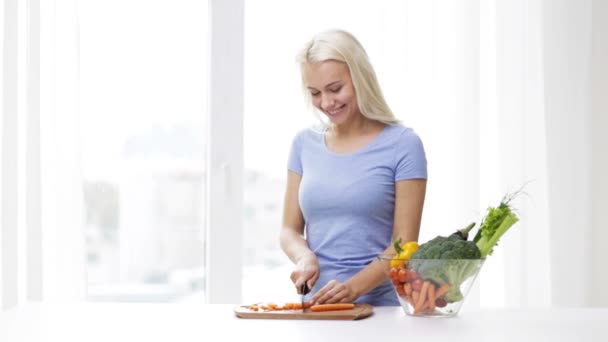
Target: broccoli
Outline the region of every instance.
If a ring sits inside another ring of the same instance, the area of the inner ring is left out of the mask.
[[[454,236],[446,237],[438,236],[433,239],[421,245],[417,251],[413,254],[408,264],[408,268],[416,270],[416,271],[422,279],[430,280],[440,286],[446,283],[450,285],[450,289],[444,296],[447,302],[456,302],[463,299],[463,295],[460,290],[460,285],[475,273],[482,261],[479,249],[473,241],[466,241]],[[477,260],[477,262],[473,262],[469,260]]]

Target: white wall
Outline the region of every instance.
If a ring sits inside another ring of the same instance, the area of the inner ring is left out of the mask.
[[[605,247],[608,240],[608,229],[604,215],[608,205],[608,181],[605,175],[608,174],[608,135],[606,131],[608,127],[608,1],[602,0],[594,0],[592,6],[591,66],[589,71],[590,79],[590,102],[592,145],[591,150],[591,182],[593,191],[591,197],[591,225],[592,229],[591,242],[591,263],[593,272],[590,277],[587,302],[588,306],[608,306],[608,291],[604,290],[608,287],[608,274],[605,263],[608,259],[608,248]]]
[[[608,306],[608,293],[604,290],[608,282],[603,261],[608,259],[604,242],[608,236],[601,216],[606,207],[606,182],[603,178],[607,170],[607,139],[604,131],[608,128],[606,91],[607,77],[606,56],[608,20],[607,2],[602,0],[544,0],[544,24],[545,100],[547,131],[551,234],[552,303],[557,307],[586,306]]]
[[[3,11],[2,22],[3,30],[2,41],[3,45],[2,60],[2,111],[0,136],[2,149],[0,153],[0,164],[2,168],[0,172],[0,235],[0,279],[2,283],[0,287],[0,310],[17,306],[18,296],[18,274],[17,269],[19,260],[18,255],[18,232],[14,228],[18,223],[17,207],[18,191],[17,181],[18,177],[17,154],[18,149],[17,138],[17,123],[18,99],[17,95],[18,81],[18,23],[17,18],[18,2],[14,0],[7,0],[2,3]]]

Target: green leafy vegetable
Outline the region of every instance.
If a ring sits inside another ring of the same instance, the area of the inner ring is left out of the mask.
[[[501,201],[498,207],[493,208],[493,207],[488,208],[488,212],[483,220],[479,230],[473,240],[479,249],[481,254],[481,258],[485,258],[487,255],[491,255],[495,246],[504,233],[515,224],[519,220],[513,211],[510,205],[511,201],[517,193],[506,195]]]

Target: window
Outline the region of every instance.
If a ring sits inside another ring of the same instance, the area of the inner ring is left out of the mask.
[[[119,0],[102,1],[80,0],[80,94],[85,213],[86,217],[87,291],[89,300],[130,301],[177,301],[204,296],[205,254],[205,203],[206,151],[205,122],[207,82],[205,72],[208,5],[206,1],[187,0],[167,1]]]

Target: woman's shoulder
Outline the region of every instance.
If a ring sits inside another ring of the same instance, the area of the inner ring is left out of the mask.
[[[321,137],[322,137],[325,131],[322,127],[314,126],[310,126],[301,129],[297,131],[293,138],[294,142],[304,142],[309,141],[311,140],[316,141]]]
[[[385,128],[388,132],[390,137],[399,141],[403,141],[420,140],[420,137],[416,131],[411,127],[405,125],[401,123],[397,123],[395,124],[390,124]]]

